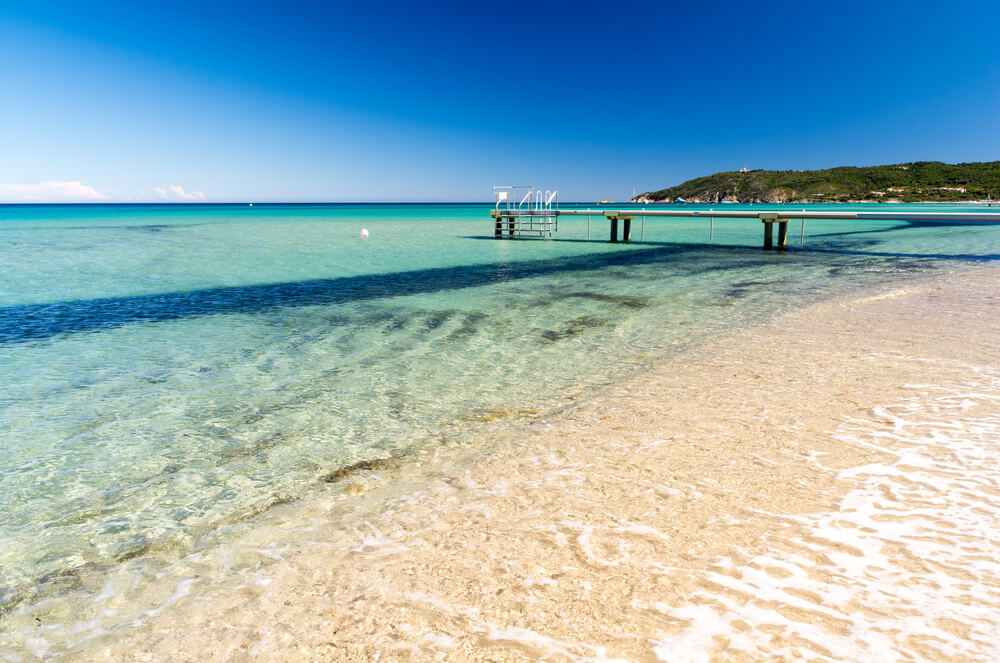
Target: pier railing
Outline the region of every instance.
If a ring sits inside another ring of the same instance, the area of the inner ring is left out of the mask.
[[[558,191],[543,190],[527,185],[501,185],[492,187],[496,199],[495,208],[491,213],[495,220],[495,237],[516,237],[525,235],[550,236],[558,229],[559,202]]]

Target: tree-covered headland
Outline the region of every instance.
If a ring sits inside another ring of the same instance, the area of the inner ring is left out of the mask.
[[[635,198],[637,202],[671,202],[678,198],[691,202],[930,202],[966,201],[1000,197],[1000,161],[951,164],[933,161],[862,167],[841,167],[819,170],[780,171],[764,170],[728,171],[690,180],[676,186],[645,193]]]

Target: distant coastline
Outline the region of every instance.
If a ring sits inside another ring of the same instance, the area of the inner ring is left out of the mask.
[[[634,203],[654,203],[673,202],[679,199],[692,203],[919,203],[923,202],[975,204],[1000,197],[1000,161],[954,164],[935,162],[918,162],[866,167],[841,167],[819,170],[778,171],[774,170],[752,170],[728,171],[693,179],[676,186],[640,194],[627,202]]]

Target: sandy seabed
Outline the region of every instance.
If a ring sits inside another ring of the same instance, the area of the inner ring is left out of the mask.
[[[983,269],[826,302],[716,341],[635,376],[599,396],[530,426],[528,434],[504,444],[475,464],[389,503],[361,524],[338,530],[226,590],[173,605],[141,627],[87,652],[87,660],[142,661],[844,661],[1000,661],[1000,269]]]

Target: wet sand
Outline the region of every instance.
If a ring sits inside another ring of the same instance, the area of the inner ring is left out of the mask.
[[[1000,270],[983,269],[813,306],[678,356],[550,419],[532,422],[525,435],[506,442],[482,460],[388,504],[365,522],[339,531],[211,596],[178,602],[124,638],[116,636],[86,659],[125,661],[692,661],[975,661],[1000,660],[1000,293]]]

